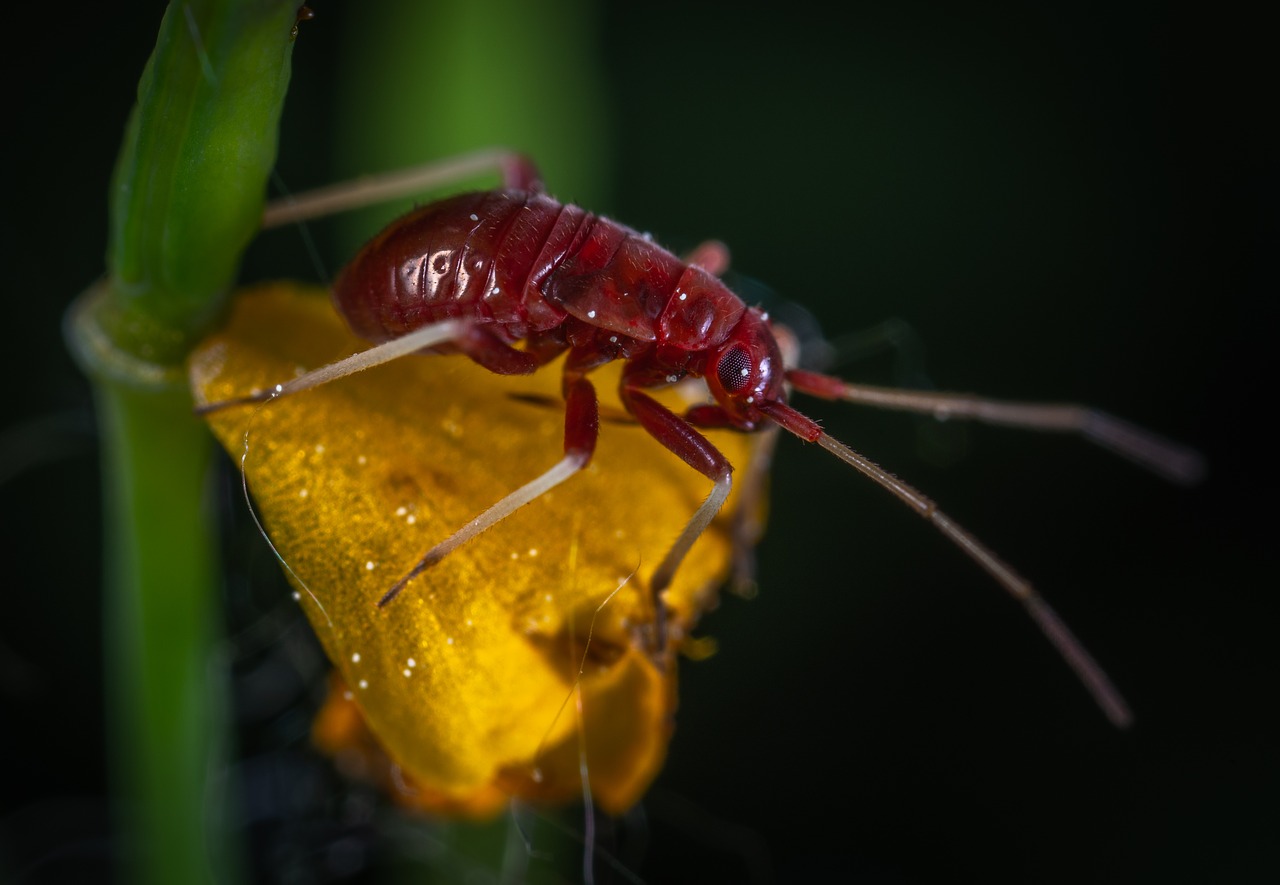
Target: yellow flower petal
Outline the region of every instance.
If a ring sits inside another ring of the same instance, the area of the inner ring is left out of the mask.
[[[431,807],[476,815],[496,812],[507,795],[553,803],[580,796],[579,759],[585,753],[593,795],[608,812],[621,812],[638,800],[663,764],[675,706],[675,667],[658,668],[644,648],[643,629],[653,619],[647,579],[711,485],[632,423],[604,420],[595,459],[587,469],[461,547],[415,580],[384,610],[374,604],[428,549],[502,496],[546,470],[562,456],[563,417],[558,366],[518,379],[496,376],[459,357],[413,357],[261,406],[248,406],[212,413],[208,422],[233,459],[244,453],[249,485],[269,535],[289,568],[308,617],[368,726]],[[192,382],[199,402],[213,402],[270,386],[368,346],[347,332],[322,292],[281,283],[241,295],[227,329],[207,341],[192,359]],[[694,546],[667,595],[677,641],[714,602],[732,561],[727,516],[736,505],[736,490],[723,514]],[[709,435],[734,465],[745,466],[757,437],[721,431]],[[593,375],[605,413],[618,410],[616,365]]]

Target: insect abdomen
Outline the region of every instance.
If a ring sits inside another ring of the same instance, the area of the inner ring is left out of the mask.
[[[385,341],[433,322],[462,317],[513,328],[516,338],[560,325],[566,314],[541,295],[545,276],[557,267],[589,214],[576,206],[564,206],[542,194],[519,191],[493,191],[464,194],[425,206],[397,220],[376,236],[357,255],[334,283],[333,300],[355,333],[371,341]]]
[[[562,325],[567,314],[588,325],[641,342],[652,342],[660,337],[659,320],[689,267],[633,229],[538,193],[508,190],[464,194],[422,207],[388,226],[363,248],[334,283],[333,298],[355,333],[371,341],[384,341],[444,319],[467,318],[503,326],[505,339],[515,340]]]

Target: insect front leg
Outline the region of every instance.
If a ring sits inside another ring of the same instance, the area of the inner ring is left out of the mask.
[[[625,406],[654,438],[696,470],[714,482],[711,493],[697,509],[650,578],[650,590],[654,607],[653,654],[660,663],[665,653],[667,644],[666,610],[663,596],[676,571],[696,540],[706,529],[723,506],[731,491],[733,467],[719,450],[689,423],[641,391],[641,387],[655,386],[659,381],[650,369],[634,369],[631,363],[623,376],[620,395]]]
[[[753,597],[757,591],[755,550],[764,534],[766,519],[768,479],[781,428],[778,424],[770,424],[757,431],[758,441],[752,449],[750,460],[741,471],[738,503],[732,515],[731,538],[734,566],[730,588],[735,594],[747,598]],[[696,427],[737,429],[721,407],[711,405],[698,405],[686,412],[685,420]]]

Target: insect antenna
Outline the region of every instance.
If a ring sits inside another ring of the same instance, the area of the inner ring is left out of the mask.
[[[973,535],[942,512],[932,500],[865,457],[823,431],[817,423],[781,401],[759,403],[759,409],[786,430],[807,441],[816,443],[894,495],[933,525],[996,580],[1011,596],[1021,603],[1028,614],[1075,673],[1107,717],[1117,728],[1124,729],[1131,725],[1133,717],[1128,704],[1102,668],[1032,585]]]
[[[1042,403],[1001,401],[969,394],[901,389],[851,383],[838,378],[801,370],[788,370],[786,380],[798,391],[821,398],[875,406],[880,408],[929,414],[939,419],[969,419],[989,424],[1041,431],[1074,433],[1172,482],[1185,486],[1194,485],[1203,478],[1205,467],[1203,458],[1198,452],[1097,409],[1070,403]]]

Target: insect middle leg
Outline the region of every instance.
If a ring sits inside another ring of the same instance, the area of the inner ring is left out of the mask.
[[[574,370],[572,362],[567,360],[563,386],[565,402],[564,458],[548,470],[495,503],[431,549],[377,601],[377,605],[382,608],[395,599],[409,582],[455,549],[574,475],[588,464],[594,452],[599,432],[599,415],[598,400],[594,387],[583,372]],[[522,351],[511,347],[481,326],[472,326],[453,345],[483,367],[497,374],[507,375],[531,373],[558,354],[553,347],[534,352]]]
[[[408,583],[457,548],[574,475],[588,464],[594,452],[599,432],[598,402],[594,387],[586,377],[580,375],[565,378],[565,406],[564,457],[547,471],[495,503],[431,549],[377,601],[377,605],[382,608],[395,599]]]

